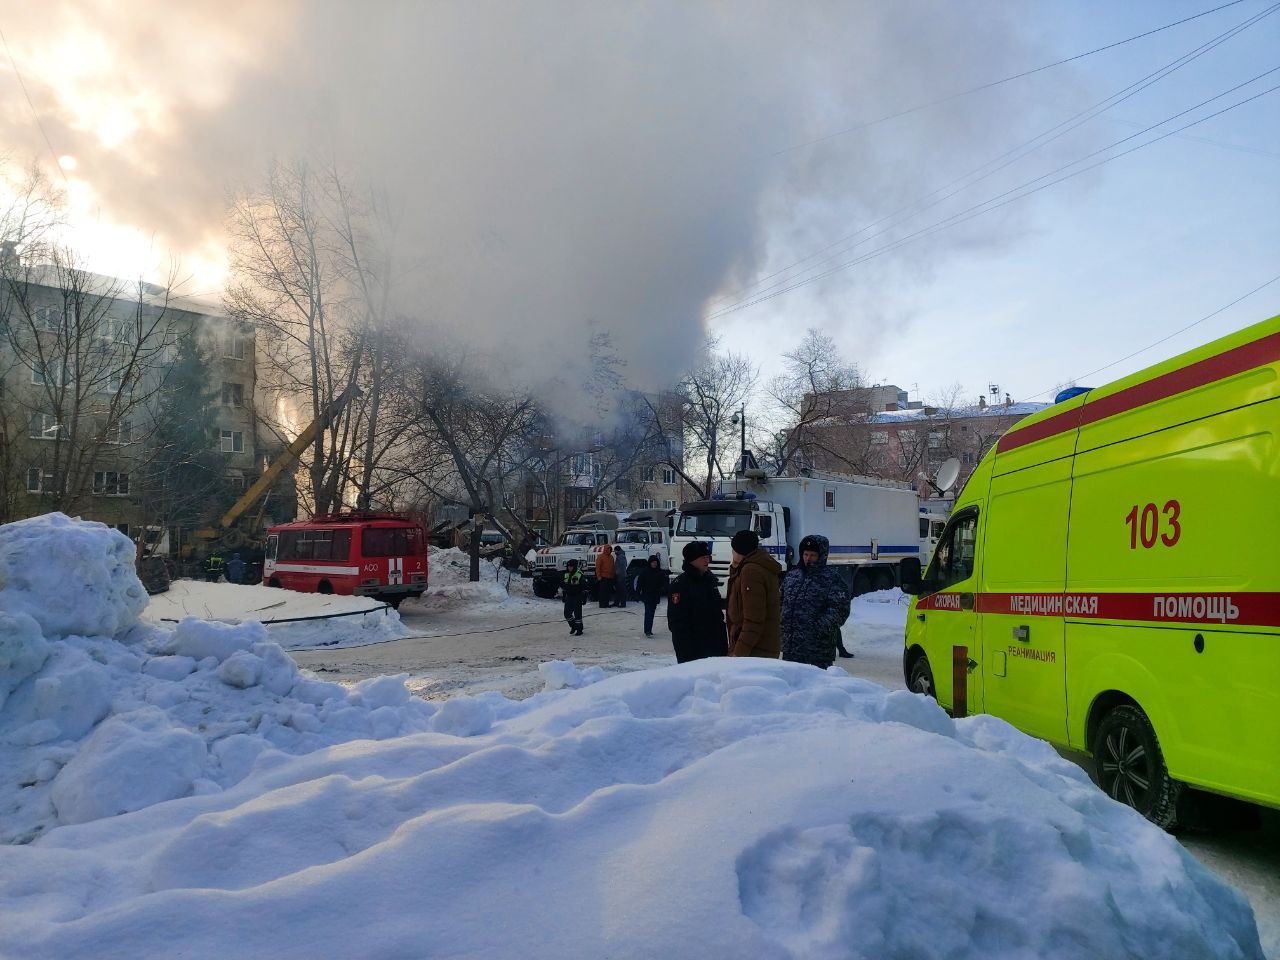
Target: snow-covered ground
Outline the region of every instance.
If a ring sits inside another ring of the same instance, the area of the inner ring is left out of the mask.
[[[287,649],[309,649],[324,646],[356,646],[393,640],[405,636],[407,632],[396,611],[386,604],[371,598],[296,592],[259,585],[249,586],[182,579],[174,582],[168,591],[150,598],[142,619],[155,623],[175,623],[187,617],[234,623],[257,621],[265,624],[270,639]]]
[[[109,528],[53,516],[0,528],[0,824],[27,823],[0,852],[0,956],[16,958],[413,956],[532,957],[1262,957],[1249,904],[1159,830],[1096,790],[1079,768],[992,717],[953,722],[930,700],[832,671],[774,662],[717,660],[611,676],[563,662],[533,665],[542,690],[520,701],[491,692],[433,703],[410,696],[401,677],[367,678],[348,687],[302,674],[259,624],[139,623],[147,599],[133,575],[129,541]],[[854,624],[859,660],[885,646],[892,624]],[[436,642],[419,638],[322,654],[349,658]],[[637,630],[631,609],[594,614],[584,644],[609,621]]]

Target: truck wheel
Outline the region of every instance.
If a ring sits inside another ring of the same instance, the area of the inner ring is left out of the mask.
[[[880,591],[892,589],[895,585],[893,574],[889,571],[883,569],[876,572],[876,590]]]
[[[1170,777],[1154,730],[1145,712],[1135,705],[1124,704],[1114,708],[1104,717],[1095,735],[1092,748],[1099,786],[1112,798],[1132,807],[1156,825],[1167,830],[1176,823],[1178,800],[1183,784]]]
[[[545,581],[535,580],[533,584],[533,592],[538,598],[545,599],[552,599],[556,596],[557,589],[555,585],[546,583]]]
[[[854,576],[852,584],[852,592],[855,597],[868,593],[872,589],[871,586],[870,578],[865,571],[859,570]]]
[[[274,588],[281,588],[282,585],[278,577],[272,576],[268,582],[267,586]]]
[[[907,680],[908,690],[936,699],[936,690],[930,664],[926,655],[920,655],[912,662]]]
[[[332,586],[329,581],[324,580],[319,583],[316,592],[323,595],[332,595],[334,591]]]

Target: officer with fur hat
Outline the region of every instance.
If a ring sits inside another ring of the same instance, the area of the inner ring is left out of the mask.
[[[806,663],[825,669],[833,664],[838,649],[842,649],[841,628],[850,613],[850,592],[839,572],[828,565],[829,542],[825,536],[811,534],[803,538],[799,546],[800,564],[786,574],[781,591],[781,642],[783,660]]]
[[[730,656],[750,656],[777,659],[780,653],[780,576],[782,569],[769,553],[759,547],[759,536],[752,530],[740,530],[733,537],[731,543],[734,557],[727,588],[727,614]]]
[[[696,541],[685,545],[683,552],[683,572],[671,583],[668,596],[667,619],[677,660],[681,663],[713,656],[724,656],[727,651],[727,638],[719,591],[719,580],[710,570],[711,551],[706,543]]]

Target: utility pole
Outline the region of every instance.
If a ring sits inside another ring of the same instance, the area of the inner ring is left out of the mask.
[[[745,472],[746,468],[746,463],[745,456],[746,452],[745,441],[746,422],[745,413],[745,401],[738,412],[734,414],[732,421],[735,424],[740,424],[741,429],[740,455],[738,472]]]

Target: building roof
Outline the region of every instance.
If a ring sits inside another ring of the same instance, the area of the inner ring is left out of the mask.
[[[951,420],[984,417],[1024,417],[1048,408],[1051,404],[1035,402],[1020,402],[1009,404],[997,403],[981,407],[976,405],[949,409],[937,408],[927,408],[933,413],[926,413],[926,408],[917,408],[882,412],[870,415],[867,422],[888,424],[922,420]]]

